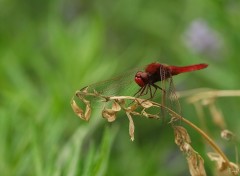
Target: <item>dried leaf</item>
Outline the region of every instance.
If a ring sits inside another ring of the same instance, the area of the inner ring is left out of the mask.
[[[76,115],[80,117],[82,119],[88,121],[90,117],[91,113],[90,102],[86,100],[82,99],[84,100],[82,100],[86,106],[85,113],[84,112],[76,103],[73,99],[71,103],[72,108]]]
[[[134,130],[135,126],[134,128],[134,123],[130,114],[131,113],[126,112],[127,115],[129,120],[129,133],[131,141],[134,141]]]
[[[121,106],[116,102],[113,102],[112,107],[111,109],[105,108],[103,109],[102,114],[103,118],[105,118],[109,121],[107,122],[111,122],[115,121],[117,112],[121,110]]]
[[[178,126],[174,126],[175,142],[176,144],[180,146],[181,144],[182,146],[185,142],[187,143],[191,143],[191,141],[190,137],[187,132],[187,131],[184,127]]]
[[[86,120],[88,121],[90,119],[91,113],[91,109],[90,102],[86,100],[83,100],[83,101],[86,106],[85,112],[84,115]]]
[[[189,155],[190,154],[192,154],[190,153],[194,151],[194,150],[190,144],[185,142],[180,146],[180,150],[185,152],[185,153]]]
[[[190,144],[191,142],[190,136],[188,135],[187,131],[184,127],[180,126],[174,126],[175,142],[179,147],[181,151],[183,151],[187,156],[186,158],[188,163],[189,169],[190,172],[192,176],[205,176],[206,174],[204,167],[204,162],[200,155],[194,150]]]
[[[71,102],[71,106],[76,115],[80,117],[81,119],[83,116],[83,110],[80,108],[78,106],[75,101],[76,100],[72,100]]]
[[[107,108],[103,109],[102,113],[102,117],[108,120],[108,122],[112,122],[115,121],[116,117],[116,114],[117,112],[111,109],[105,109]]]
[[[231,168],[231,174],[235,176],[240,175],[240,167],[234,163],[230,162]]]
[[[153,105],[150,101],[142,99],[136,99],[136,100],[140,106],[141,105],[143,108],[147,108],[145,109],[152,107]]]
[[[157,115],[147,113],[144,109],[142,112],[142,115],[148,118],[160,119],[158,118],[161,118]]]
[[[229,166],[225,160],[217,153],[211,152],[207,153],[207,154],[210,159],[211,160],[216,162],[218,175],[224,175],[228,176],[233,175],[233,176],[238,175],[240,174],[240,170],[239,166],[234,163],[230,162],[231,169],[230,167],[229,169]]]
[[[153,105],[150,101],[146,100],[143,101],[139,104],[144,108],[149,108],[153,106]]]
[[[204,161],[200,155],[193,150],[192,150],[191,154],[188,155],[187,160],[189,168],[190,174],[193,176],[206,176],[206,173],[204,167]]]
[[[113,102],[112,109],[112,110],[116,111],[120,111],[121,110],[121,106],[116,102]]]
[[[215,161],[216,161],[217,167],[218,170],[221,171],[228,169],[227,168],[227,164],[223,158],[218,153],[211,152],[207,153],[207,154],[210,159],[210,160]]]

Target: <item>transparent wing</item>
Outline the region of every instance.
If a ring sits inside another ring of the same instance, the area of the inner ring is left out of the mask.
[[[172,76],[170,71],[164,67],[160,67],[160,74],[159,72],[162,81],[160,83],[160,87],[162,88],[161,93],[162,94],[161,99],[161,104],[166,107],[169,108],[177,113],[181,114],[181,109],[180,104],[178,98],[176,94],[175,86],[174,85]],[[164,118],[166,113],[163,107],[161,111],[163,118]]]
[[[105,103],[101,97],[101,96],[111,97],[114,96],[134,96],[137,91],[138,91],[140,87],[134,82],[135,74],[139,71],[143,69],[141,68],[135,68],[111,79],[92,84],[81,89],[80,92],[86,91],[90,93],[98,95],[102,95],[100,96],[85,96],[84,98],[90,101],[92,107],[96,108],[100,108],[108,106],[112,106],[107,104],[109,104],[110,103]]]
[[[93,92],[97,92],[105,96],[122,96],[124,95],[133,96],[135,91],[136,92],[139,88],[139,86],[135,83],[134,78],[137,71],[139,71],[139,67],[135,69],[131,70],[124,73],[111,79],[107,80],[92,84],[88,86],[84,87],[84,88],[88,87],[88,91]]]

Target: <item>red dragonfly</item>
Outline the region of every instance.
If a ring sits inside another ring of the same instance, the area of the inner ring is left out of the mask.
[[[161,95],[161,101],[162,105],[170,106],[174,109],[179,112],[180,110],[180,106],[176,95],[172,77],[181,73],[194,71],[203,69],[207,67],[207,64],[198,64],[186,66],[169,66],[165,64],[161,64],[157,62],[155,62],[146,66],[144,71],[140,71],[135,69],[120,76],[106,81],[104,81],[88,86],[88,91],[96,91],[102,95],[111,96],[115,96],[126,95],[130,96],[133,95],[136,97],[147,97],[147,99],[152,99],[157,97]],[[162,93],[156,94],[157,89]],[[165,105],[165,99],[169,104]],[[168,101],[169,98],[172,101]],[[131,91],[127,90],[131,89]],[[179,107],[172,107],[177,106]],[[135,78],[134,76],[135,73]]]
[[[135,81],[140,87],[140,88],[135,94],[135,96],[139,97],[148,94],[149,91],[150,95],[150,98],[148,99],[152,99],[155,95],[157,89],[161,90],[162,92],[161,104],[166,107],[166,95],[171,101],[167,106],[172,106],[168,108],[170,108],[175,110],[179,112],[176,113],[181,113],[181,110],[180,105],[178,101],[177,95],[175,93],[175,89],[173,83],[172,76],[187,72],[190,72],[203,69],[207,67],[209,65],[205,64],[198,64],[179,67],[181,66],[169,66],[165,64],[161,64],[157,62],[150,64],[146,66],[145,71],[138,71],[135,76]],[[156,84],[157,82],[161,82],[161,87]],[[162,109],[162,115],[164,118],[164,112]],[[152,92],[152,87],[154,88],[154,92]],[[165,83],[168,82],[168,84]]]
[[[169,66],[165,64],[161,64],[157,62],[149,64],[147,67],[146,67],[144,72],[140,71],[137,72],[135,76],[135,82],[141,87],[137,93],[135,94],[139,96],[140,96],[144,95],[148,93],[148,89],[150,92],[150,98],[152,98],[155,94],[157,89],[161,89],[161,90],[165,91],[164,88],[162,88],[157,85],[156,86],[156,82],[161,82],[168,79],[172,79],[172,76],[177,75],[181,73],[188,72],[190,72],[206,68],[209,65],[205,64],[199,64],[187,66],[181,66],[183,67],[175,66]],[[152,93],[151,87],[154,87],[155,89],[154,93]],[[169,81],[172,82],[172,80]]]

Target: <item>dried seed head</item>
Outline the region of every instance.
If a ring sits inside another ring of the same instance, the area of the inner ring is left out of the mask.
[[[222,131],[221,132],[221,137],[226,140],[228,141],[232,140],[235,136],[232,132],[226,129]]]

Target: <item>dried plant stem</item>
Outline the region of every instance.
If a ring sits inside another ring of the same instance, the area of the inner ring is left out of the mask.
[[[240,96],[240,90],[211,90],[207,89],[207,90],[200,92],[196,92],[195,95],[188,98],[189,102],[194,102],[199,101],[203,99],[206,99],[218,97],[228,97],[235,96],[233,97]],[[189,93],[180,92],[179,95],[181,97],[185,97],[191,95],[191,92]]]
[[[217,152],[221,155],[226,162],[229,163],[229,160],[228,159],[222,151],[209,136],[199,128],[195,125],[186,119],[184,118],[180,119],[190,126],[200,133],[209,143],[216,151]]]
[[[231,166],[230,163],[230,162],[226,156],[222,151],[210,137],[203,131],[191,122],[186,119],[182,117],[181,116],[181,121],[185,122],[187,124],[198,132],[212,147],[216,152],[220,154],[225,161],[226,161],[227,165]]]

